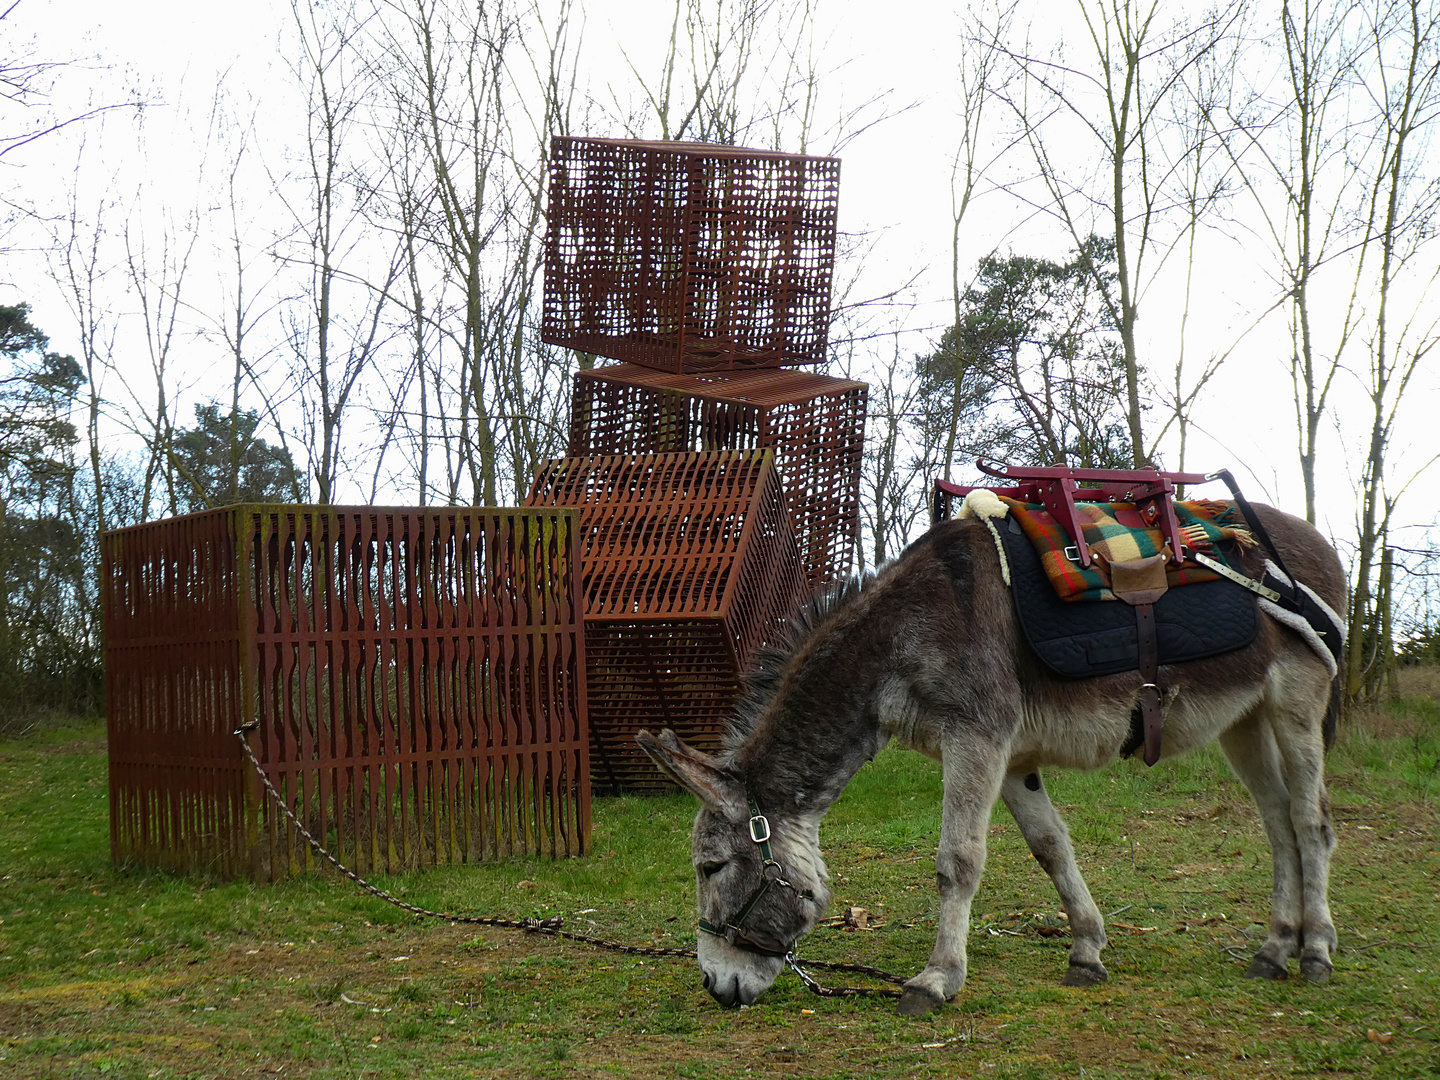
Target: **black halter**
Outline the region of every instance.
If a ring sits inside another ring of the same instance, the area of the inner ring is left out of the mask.
[[[761,880],[734,917],[725,921],[719,928],[702,917],[698,921],[699,930],[724,939],[733,946],[761,955],[785,958],[791,953],[794,942],[782,943],[777,940],[756,935],[744,929],[743,924],[773,883],[788,888],[802,898],[814,902],[812,892],[798,890],[785,877],[785,868],[773,858],[770,843],[771,832],[768,820],[760,811],[753,797],[746,794],[750,816],[748,825],[752,841],[759,847],[762,860]],[[773,876],[766,872],[773,867],[776,872]]]

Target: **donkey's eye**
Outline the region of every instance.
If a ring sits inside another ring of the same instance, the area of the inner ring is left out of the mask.
[[[704,880],[708,880],[721,871],[728,863],[724,861],[712,861],[700,864],[698,868]]]

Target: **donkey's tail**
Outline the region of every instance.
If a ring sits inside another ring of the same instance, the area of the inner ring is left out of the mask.
[[[1344,670],[1342,667],[1332,679],[1330,695],[1322,725],[1323,747],[1328,754],[1336,739],[1343,700],[1343,680]]]

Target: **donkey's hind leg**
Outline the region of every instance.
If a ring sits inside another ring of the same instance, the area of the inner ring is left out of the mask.
[[[1288,975],[1288,959],[1300,952],[1302,972],[1309,981],[1326,982],[1332,970],[1330,957],[1337,940],[1327,901],[1329,863],[1334,841],[1323,777],[1323,743],[1318,724],[1304,724],[1286,710],[1261,707],[1221,737],[1221,745],[1229,762],[1255,798],[1272,850],[1273,882],[1271,917],[1267,939],[1254,957],[1245,975],[1252,978],[1283,979]]]
[[[1085,986],[1104,981],[1109,977],[1100,956],[1107,940],[1102,916],[1091,896],[1078,868],[1068,830],[1049,798],[1038,772],[1022,773],[1008,773],[1001,789],[1002,797],[1035,858],[1054,883],[1069,920],[1072,937],[1068,971],[1062,981],[1065,986]]]

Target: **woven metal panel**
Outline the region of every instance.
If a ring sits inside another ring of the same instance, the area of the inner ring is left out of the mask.
[[[207,512],[106,535],[103,555],[111,842],[113,859],[228,877],[250,874],[249,786],[233,731],[245,720],[254,685],[247,687],[241,657],[247,654],[235,533],[228,515]]]
[[[813,589],[851,573],[859,534],[859,496],[868,385],[798,370],[774,370],[691,375],[667,373],[628,363],[577,373],[573,390],[569,455],[590,455],[761,448],[774,450],[809,586]]]
[[[543,340],[587,352],[676,372],[710,371],[825,362],[835,247],[839,160],[698,143],[558,138],[552,142],[542,333]]]
[[[632,740],[640,728],[667,726],[702,748],[716,749],[741,676],[758,648],[799,606],[807,592],[772,453],[754,450],[568,458],[550,463],[538,474],[528,500],[531,505],[576,506],[580,515],[592,772],[596,784],[611,790],[662,790],[665,784]]]
[[[574,516],[563,512],[249,506],[208,512],[111,533],[104,540],[113,856],[181,870],[272,879],[315,866],[313,854],[265,798],[232,733],[251,717],[260,722],[249,738],[269,777],[310,830],[362,874],[517,853],[581,854],[588,845],[590,818],[581,609],[575,594],[578,553]]]

